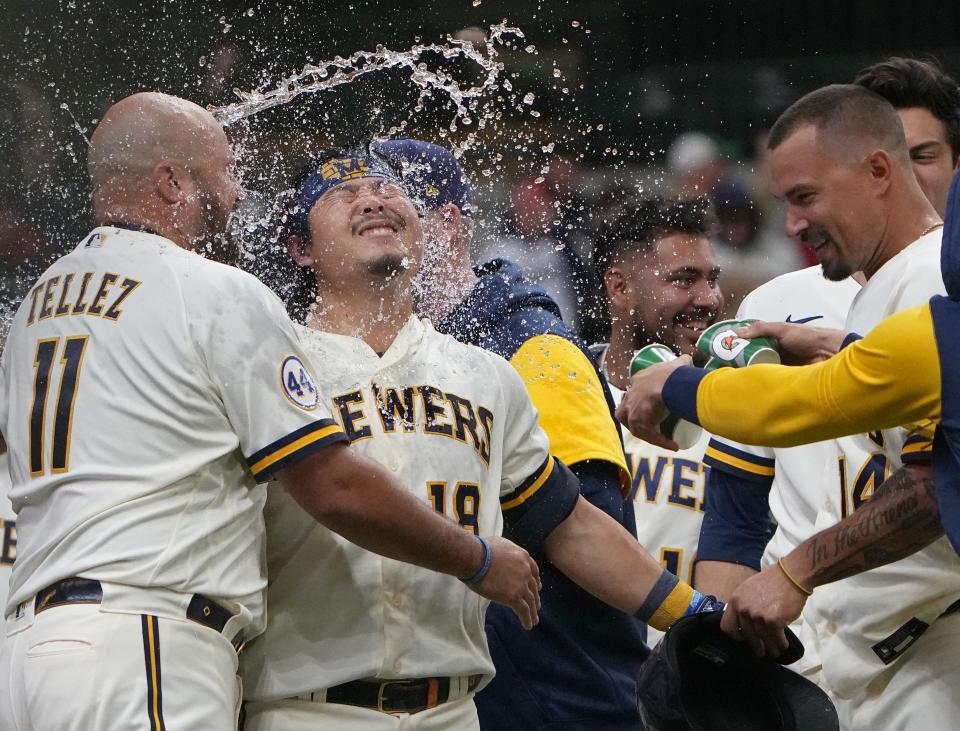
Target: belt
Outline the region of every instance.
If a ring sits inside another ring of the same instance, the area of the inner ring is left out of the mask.
[[[356,680],[329,688],[326,692],[326,702],[374,709],[386,713],[407,713],[414,714],[434,707],[450,700],[451,679],[447,677],[401,680]],[[483,675],[470,675],[467,679],[467,692],[473,691],[479,684]]]
[[[929,628],[929,624],[917,618],[913,617],[890,635],[871,647],[880,660],[886,665],[890,664],[906,651]],[[937,619],[960,612],[960,598],[944,610]]]
[[[34,602],[34,613],[38,614],[46,610],[59,606],[73,604],[101,604],[103,597],[103,591],[100,581],[77,577],[72,577],[57,582],[38,592]],[[186,618],[221,633],[233,614],[218,603],[200,594],[193,594],[186,611]],[[244,634],[241,630],[230,642],[239,653],[244,642]]]

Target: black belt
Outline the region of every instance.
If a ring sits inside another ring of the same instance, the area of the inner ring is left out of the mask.
[[[356,680],[329,688],[326,693],[326,702],[369,708],[388,713],[414,713],[433,708],[449,699],[451,679],[447,677],[403,680]],[[468,691],[474,690],[480,683],[482,675],[471,675],[468,679]]]
[[[72,577],[57,582],[37,593],[34,604],[35,614],[59,606],[71,604],[100,604],[104,596],[100,581],[77,577]],[[186,610],[186,618],[221,633],[233,614],[218,603],[200,594],[194,594]],[[231,641],[235,649],[239,650],[243,643],[243,632],[239,632]]]

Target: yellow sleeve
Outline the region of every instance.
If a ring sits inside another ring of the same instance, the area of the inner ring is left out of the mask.
[[[540,422],[550,441],[550,453],[569,466],[590,459],[607,461],[617,466],[621,476],[621,487],[629,491],[630,478],[618,430],[609,409],[601,382],[594,367],[583,352],[573,342],[556,335],[544,334],[529,338],[509,360],[523,380],[532,402],[540,414]]]
[[[758,365],[743,369],[718,369],[701,380],[696,397],[696,412],[700,422],[709,432],[748,443],[784,447],[925,421],[939,422],[941,415],[941,368],[929,304],[897,313],[880,324],[863,339],[855,342],[824,363],[801,367]]]

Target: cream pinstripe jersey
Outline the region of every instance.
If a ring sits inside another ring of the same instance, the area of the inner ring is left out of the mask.
[[[264,489],[255,481],[305,452],[344,437],[310,379],[308,362],[279,300],[253,276],[207,260],[151,233],[101,226],[43,274],[16,313],[3,355],[1,426],[10,451],[13,505],[17,513],[18,553],[7,606],[11,609],[54,582],[72,576],[207,595],[239,611],[241,606],[259,618],[266,579],[262,559]]]
[[[349,372],[322,370],[319,381],[354,448],[383,465],[413,494],[467,529],[488,536],[502,533],[502,512],[523,511],[554,469],[548,441],[518,373],[501,357],[436,332],[427,321],[411,317],[381,358],[361,339],[300,328],[307,351],[352,364]],[[249,646],[243,656],[246,697],[255,700],[277,699],[314,691],[363,677],[406,678],[494,674],[483,625],[487,602],[456,578],[371,554],[310,520],[283,491],[272,491],[266,505],[270,620],[265,635]]]

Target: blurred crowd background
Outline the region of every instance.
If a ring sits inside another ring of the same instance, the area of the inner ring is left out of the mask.
[[[593,233],[609,205],[632,191],[708,194],[720,220],[715,239],[729,309],[756,284],[814,261],[803,247],[783,237],[781,208],[769,192],[764,166],[765,132],[778,114],[803,93],[827,83],[851,81],[860,68],[894,54],[936,59],[955,77],[960,76],[960,2],[908,3],[874,0],[771,2],[556,0],[391,0],[201,2],[90,0],[0,0],[0,273],[6,306],[18,301],[43,265],[69,247],[88,229],[85,139],[111,102],[138,89],[157,89],[215,106],[232,102],[235,88],[249,90],[275,81],[306,64],[379,46],[405,51],[415,43],[444,42],[446,34],[483,44],[483,29],[506,18],[526,35],[498,53],[512,92],[499,89],[498,114],[482,129],[449,131],[451,108],[442,101],[412,114],[416,95],[403,71],[373,74],[356,83],[263,114],[231,131],[243,156],[245,185],[269,194],[282,187],[284,159],[312,144],[353,144],[368,135],[382,135],[403,118],[407,134],[462,148],[470,130],[476,135],[462,157],[480,198],[477,260],[502,255],[517,261],[556,296],[567,318],[590,342],[603,338],[603,321],[591,304],[599,294],[590,266]],[[465,86],[477,82],[478,69],[456,64],[447,70]],[[534,102],[517,102],[532,93]]]

